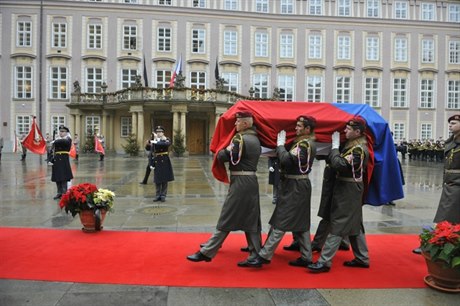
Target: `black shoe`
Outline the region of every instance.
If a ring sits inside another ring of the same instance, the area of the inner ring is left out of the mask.
[[[162,200],[160,199],[162,198],[158,197],[154,199],[153,202],[157,202]]]
[[[163,202],[165,202],[165,197],[161,197],[160,201]]]
[[[330,269],[331,268],[320,262],[316,262],[316,263],[309,264],[307,267],[312,273],[316,273],[329,272]]]
[[[284,246],[283,249],[289,251],[300,251],[300,247],[298,243],[299,242],[293,241],[291,245],[287,246]]]
[[[344,266],[349,267],[365,268],[369,268],[369,264],[361,262],[356,259],[354,259],[350,261],[345,261],[343,264]]]
[[[242,247],[240,250],[243,252],[250,252],[249,247]]]
[[[262,267],[263,264],[270,264],[271,261],[265,259],[260,256],[257,256],[257,257],[253,259],[249,259],[238,263],[237,265],[240,267],[250,267],[257,268]]]
[[[321,248],[317,246],[312,246],[312,252],[315,253],[315,252],[320,253],[322,249],[323,248]]]
[[[52,198],[55,200],[60,199],[62,196],[62,194],[58,194]]]
[[[202,262],[200,261],[210,262],[212,259],[202,254],[202,253],[198,251],[198,252],[192,255],[187,256],[187,259],[194,262]]]
[[[387,205],[394,206],[396,206],[396,204],[392,201],[391,201],[387,203]]]
[[[345,251],[349,251],[350,250],[350,246],[344,243],[341,243],[339,247],[339,250]]]
[[[416,248],[412,250],[413,253],[418,255],[422,254],[422,252],[421,248]]]
[[[289,265],[299,267],[306,267],[312,263],[311,261],[305,260],[300,257],[295,260],[291,261],[289,261]]]
[[[276,204],[277,202],[277,198],[273,198],[272,200],[272,204]]]

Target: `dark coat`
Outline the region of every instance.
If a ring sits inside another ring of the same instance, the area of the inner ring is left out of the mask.
[[[151,150],[153,158],[150,158],[151,166],[155,167],[154,172],[154,183],[157,184],[168,182],[174,180],[174,175],[171,162],[169,156],[168,150],[171,143],[169,138],[164,139],[166,140],[161,140],[151,145]]]
[[[324,169],[323,176],[321,195],[320,203],[318,212],[318,216],[322,218],[327,221],[330,221],[331,208],[332,204],[332,198],[333,190],[335,182],[336,175],[336,171],[331,168],[329,164],[329,160],[326,160],[326,165]]]
[[[54,141],[54,160],[52,168],[52,172],[51,181],[56,182],[63,182],[70,181],[73,177],[69,159],[69,153],[72,143],[70,136],[65,138],[59,138]]]

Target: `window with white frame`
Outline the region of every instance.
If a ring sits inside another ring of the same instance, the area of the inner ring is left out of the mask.
[[[89,93],[100,93],[101,91],[102,80],[103,76],[103,72],[102,68],[89,67],[91,68],[86,68],[86,92]]]
[[[280,37],[280,57],[283,58],[293,58],[294,56],[294,35],[292,34],[281,34]]]
[[[434,100],[433,102],[434,96],[434,80],[430,79],[422,79],[420,82],[420,107],[423,108],[433,108],[434,106]]]
[[[67,24],[65,23],[59,23],[57,22],[52,24],[52,47],[55,48],[66,48],[67,36]]]
[[[378,61],[379,59],[379,38],[377,37],[367,37],[366,40],[366,60],[371,61]]]
[[[157,88],[168,88],[169,86],[172,74],[170,70],[157,70],[155,75],[156,85]]]
[[[322,36],[318,34],[313,34],[308,36],[308,58],[313,59],[321,59],[322,57]]]
[[[171,50],[171,38],[172,40],[171,33],[171,28],[167,27],[159,27],[157,30],[157,51],[162,52],[170,52]]]
[[[205,30],[203,29],[193,29],[192,32],[192,53],[196,53],[203,54],[205,53]]]
[[[89,24],[88,27],[88,36],[87,45],[88,49],[101,49],[102,47],[102,25],[100,24]]]
[[[426,21],[434,21],[435,19],[435,13],[436,13],[435,9],[435,4],[433,3],[421,3],[420,8],[420,14],[421,20]]]
[[[448,21],[451,22],[460,22],[460,4],[454,4],[450,3],[448,7]]]
[[[124,0],[124,3],[131,4],[137,4],[138,2],[138,0]]]
[[[423,39],[422,42],[422,63],[434,63],[435,58],[434,41],[433,39]]]
[[[281,0],[280,3],[280,13],[283,14],[293,14],[294,12],[294,7],[293,0]]]
[[[449,64],[459,64],[460,62],[460,41],[458,40],[453,40],[449,41],[449,51],[448,49],[449,54],[448,59],[449,57]]]
[[[171,6],[172,4],[172,0],[158,0],[158,4],[161,5]]]
[[[17,33],[16,46],[19,47],[31,47],[32,45],[32,23],[29,21],[18,21],[17,24]]]
[[[395,1],[393,7],[394,5],[394,18],[397,19],[408,19],[408,1]]]
[[[125,137],[129,137],[132,133],[132,117],[127,116],[124,116],[120,117],[120,125],[121,129],[120,133],[120,137],[125,138]]]
[[[252,86],[254,90],[254,97],[263,99],[269,97],[268,94],[268,85],[269,75],[267,74],[254,74],[253,77],[253,84]]]
[[[53,99],[66,99],[68,98],[67,93],[68,92],[67,87],[67,68],[65,67],[51,67],[50,70],[50,98]]]
[[[226,30],[228,31],[224,31],[223,35],[224,39],[224,55],[234,56],[237,55],[237,33],[236,31],[232,31]]]
[[[379,107],[380,105],[380,80],[379,78],[371,77],[367,77],[369,78],[365,78],[365,88],[364,93],[365,103],[370,106],[373,107]]]
[[[27,99],[32,98],[32,67],[30,66],[16,66],[15,69],[15,98],[20,99]]]
[[[238,0],[224,0],[224,10],[238,10]]]
[[[447,83],[447,108],[450,109],[454,109],[459,110],[460,108],[460,81],[458,80],[448,80]]]
[[[269,48],[268,41],[268,33],[262,33],[258,32],[256,33],[255,34],[255,57],[268,57],[268,52]]]
[[[393,125],[393,129],[392,130],[393,134],[393,138],[395,141],[399,141],[405,139],[405,124],[403,123],[399,123],[395,122]]]
[[[307,102],[320,102],[323,100],[322,97],[322,86],[323,78],[320,76],[308,76],[307,79],[306,86],[307,98],[306,96]]]
[[[408,58],[408,43],[407,38],[403,37],[397,37],[395,38],[394,49],[394,60],[397,62],[407,62]]]
[[[190,86],[191,88],[202,89],[206,89],[206,72],[198,71],[194,71],[190,72]]]
[[[294,95],[294,90],[295,80],[294,76],[288,75],[280,75],[278,78],[278,86],[280,93],[280,100],[283,101],[293,101]]]
[[[340,76],[336,77],[336,102],[339,103],[350,103],[351,99],[351,78],[349,77]]]
[[[239,88],[239,76],[237,73],[233,73],[225,72],[226,73],[222,73],[222,77],[225,81],[224,86],[224,90],[232,92],[238,92]]]
[[[95,130],[98,129],[100,132],[101,125],[100,127],[101,119],[100,121],[100,116],[86,116],[85,121],[85,128],[86,134],[87,136],[91,136],[95,134]]]
[[[267,0],[256,0],[255,3],[255,11],[257,12],[264,13],[268,13],[269,11],[269,1]]]
[[[420,135],[420,139],[425,140],[434,138],[432,136],[432,124],[430,123],[422,123],[421,126]]]
[[[338,49],[337,56],[339,60],[349,60],[351,55],[351,40],[350,36],[338,36]]]
[[[206,7],[206,0],[193,0],[193,7],[204,8]]]
[[[308,13],[311,15],[323,15],[323,0],[310,0],[308,3]]]
[[[123,49],[126,50],[137,50],[137,26],[135,25],[124,25],[123,28]]]
[[[367,0],[367,17],[380,17],[380,0]]]
[[[29,132],[31,124],[31,116],[29,115],[17,115],[16,118],[16,133],[18,136],[21,135],[25,135]]]
[[[405,78],[394,78],[393,81],[393,96],[392,107],[401,108],[408,107],[408,96],[407,98],[408,92],[408,80]]]
[[[65,117],[61,115],[54,115],[52,116],[51,117],[51,133],[58,136],[59,126],[63,125],[66,126]]]
[[[351,8],[352,4],[351,0],[337,0],[337,15],[340,16],[351,16]]]
[[[124,89],[132,87],[135,83],[136,81],[136,77],[138,73],[136,69],[122,69],[121,72],[121,88]]]

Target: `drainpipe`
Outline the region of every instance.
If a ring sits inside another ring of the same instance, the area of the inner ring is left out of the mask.
[[[43,66],[42,60],[43,52],[43,0],[41,0],[40,3],[40,11],[39,32],[39,49],[38,60],[39,76],[38,85],[39,83],[38,90],[39,99],[38,104],[38,117],[39,121],[38,122],[39,128],[42,132],[43,131],[42,124],[42,96],[43,92],[42,87],[42,76],[43,70],[42,72]]]

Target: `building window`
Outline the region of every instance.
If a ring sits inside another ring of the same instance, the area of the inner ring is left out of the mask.
[[[51,100],[52,99],[67,99],[67,68],[65,67],[51,67],[50,93]]]
[[[280,37],[280,57],[283,58],[293,58],[294,56],[294,35],[292,34],[281,34]]]
[[[15,73],[15,82],[16,86],[15,87],[15,98],[20,99],[27,99],[32,98],[32,67],[30,66],[16,66]]]
[[[280,100],[283,101],[293,101],[294,95],[294,76],[286,75],[280,75],[278,78],[278,86],[280,93]]]
[[[162,52],[170,52],[171,50],[171,30],[170,28],[166,28],[160,27],[157,32],[158,33],[157,42],[157,51]]]
[[[421,126],[421,130],[420,139],[425,140],[432,139],[432,124],[430,123],[422,123]]]
[[[351,55],[351,38],[348,36],[339,36],[338,39],[338,50],[337,55],[339,60],[349,60]]]
[[[323,100],[322,97],[322,77],[320,76],[308,76],[307,79],[306,89],[307,93],[307,102],[320,102]]]
[[[309,42],[308,49],[308,57],[311,59],[321,59],[322,57],[322,39],[321,35],[315,35],[309,35],[308,42]]]
[[[132,133],[132,117],[120,117],[121,122],[120,123],[121,131],[120,136],[123,137],[129,137]]]
[[[253,80],[254,97],[259,98],[265,99],[268,98],[268,74],[255,74],[254,73]]]
[[[340,16],[351,16],[351,0],[337,0],[337,15]]]
[[[191,88],[202,89],[206,89],[206,72],[204,72],[192,71],[190,74],[190,86]]]
[[[371,61],[378,61],[379,59],[379,38],[377,37],[367,37],[366,40],[366,60]]]
[[[395,38],[394,57],[396,62],[407,62],[408,56],[407,58],[408,53],[408,49],[407,47],[408,45],[407,38]]]
[[[448,55],[449,60],[449,64],[459,64],[460,62],[460,41],[449,41],[449,57]]]
[[[124,3],[131,4],[137,4],[138,2],[138,0],[124,0]]]
[[[421,20],[426,21],[434,21],[435,19],[435,7],[434,3],[421,3],[420,8],[421,12],[420,14]]]
[[[458,80],[448,80],[447,89],[447,107],[448,109],[452,109],[459,110],[460,108],[460,81]]]
[[[233,56],[237,55],[237,32],[235,31],[224,31],[224,55]]]
[[[28,134],[30,129],[31,123],[31,116],[27,115],[25,116],[19,115],[17,116],[16,117],[16,131],[17,135],[24,135]]]
[[[408,2],[406,1],[396,1],[394,4],[394,18],[397,19],[407,19],[408,17]]]
[[[269,12],[269,4],[268,0],[256,0],[255,6],[255,10],[256,12],[267,13]]]
[[[379,101],[380,93],[380,83],[379,78],[366,78],[365,81],[365,91],[364,95],[366,104],[372,107],[379,107],[380,105]]]
[[[350,103],[351,99],[351,81],[350,77],[342,77],[342,76],[336,78],[336,102],[339,103]]]
[[[403,123],[395,123],[394,122],[392,132],[393,130],[393,138],[395,141],[399,141],[405,139],[405,124]]]
[[[66,48],[67,34],[67,24],[65,23],[53,23],[52,28],[52,47],[57,48]]]
[[[172,0],[158,0],[158,4],[161,5],[171,6],[172,4]]]
[[[102,47],[102,25],[98,24],[89,24],[88,27],[88,49],[101,49]]]
[[[51,131],[54,135],[58,135],[59,127],[59,126],[64,125],[65,125],[65,117],[63,116],[55,115],[51,117]]]
[[[203,29],[196,29],[192,30],[192,53],[196,53],[203,54],[205,53],[205,30]]]
[[[434,49],[434,40],[432,39],[423,39],[422,42],[422,63],[434,63],[434,56],[435,58]]]
[[[308,3],[308,13],[311,15],[323,15],[323,0],[310,0]]]
[[[460,4],[449,4],[448,9],[448,21],[451,22],[460,22]]]
[[[87,68],[86,71],[86,77],[87,81],[86,86],[86,92],[89,93],[99,93],[101,92],[102,78],[103,77],[102,68]]]
[[[124,89],[132,87],[135,83],[136,81],[136,77],[138,73],[136,69],[122,69],[121,74],[121,88]]]
[[[159,88],[168,88],[170,83],[171,77],[171,71],[169,70],[157,70],[156,73],[156,87]]]
[[[91,136],[95,134],[95,130],[99,130],[100,132],[100,116],[86,116],[85,125],[86,136]]]
[[[397,108],[402,107],[408,107],[407,102],[407,95],[408,91],[407,84],[407,79],[403,78],[396,78],[394,79],[393,80],[393,101],[392,106]]]
[[[237,73],[222,73],[222,78],[226,81],[224,85],[224,90],[230,91],[233,92],[238,92],[239,88],[238,84],[239,82],[239,77]]]
[[[423,108],[433,108],[434,105],[433,101],[434,95],[434,80],[427,79],[423,79],[421,80],[420,93],[420,107]]]
[[[281,14],[293,14],[294,12],[294,8],[293,1],[291,0],[281,0],[280,3],[280,10]]]
[[[380,17],[380,0],[367,0],[367,17]]]
[[[206,0],[193,0],[193,7],[204,8],[206,7]]]
[[[238,1],[236,0],[224,0],[224,9],[227,10],[238,10]]]
[[[17,37],[16,46],[19,47],[31,47],[32,43],[31,41],[32,33],[32,23],[29,21],[19,21],[17,24]]]
[[[268,41],[268,34],[266,33],[255,33],[255,56],[258,57],[268,57],[268,48],[269,50]]]
[[[123,49],[126,50],[137,50],[137,26],[134,25],[126,26],[127,25],[123,26]]]

